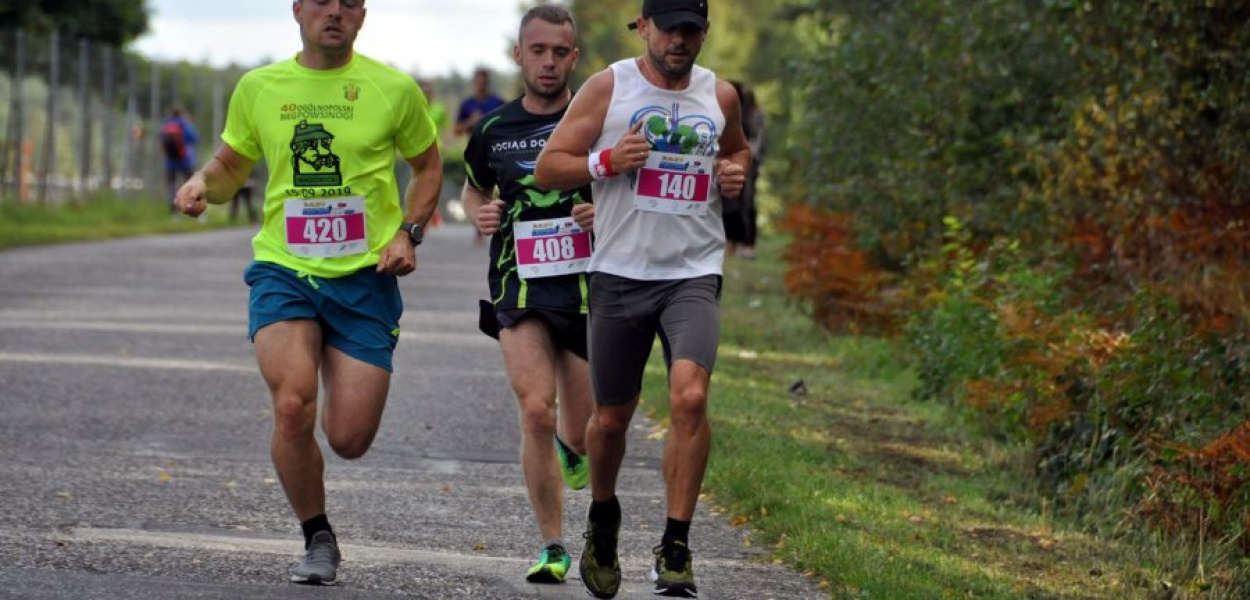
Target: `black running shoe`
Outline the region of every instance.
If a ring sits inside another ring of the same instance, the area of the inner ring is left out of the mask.
[[[596,598],[613,598],[618,592],[621,581],[621,571],[617,553],[617,546],[620,524],[611,527],[599,526],[588,520],[587,531],[582,535],[586,541],[579,562],[579,572],[584,585],[589,593]]]

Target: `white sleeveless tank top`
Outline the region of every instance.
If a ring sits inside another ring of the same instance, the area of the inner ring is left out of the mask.
[[[725,239],[719,190],[713,182],[710,188],[707,211],[699,215],[665,214],[636,209],[634,197],[637,172],[596,181],[591,185],[595,207],[595,248],[589,270],[640,280],[660,280],[683,279],[722,273]],[[590,149],[593,153],[612,147],[640,120],[656,124],[642,127],[654,150],[714,158],[719,150],[719,138],[725,128],[725,118],[716,97],[716,77],[710,70],[694,65],[689,87],[679,91],[661,89],[648,82],[640,71],[635,58],[611,64],[614,81],[613,93],[600,137]],[[656,120],[657,115],[665,120],[663,124]]]

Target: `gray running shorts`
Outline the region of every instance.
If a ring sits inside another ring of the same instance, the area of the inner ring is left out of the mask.
[[[721,276],[708,275],[691,279],[651,281],[634,280],[600,272],[591,277],[589,288],[589,359],[593,392],[596,402],[603,405],[625,405],[639,395],[645,368],[656,336],[660,338],[666,363],[671,368],[673,361],[682,359],[693,361],[711,373],[716,360],[719,336]]]

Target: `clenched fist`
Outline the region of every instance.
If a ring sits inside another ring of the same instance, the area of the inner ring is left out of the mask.
[[[207,209],[207,186],[201,173],[195,173],[177,192],[174,199],[174,208],[179,211],[191,217],[197,217]]]
[[[497,199],[479,208],[475,219],[477,228],[482,235],[489,236],[497,232],[501,224],[502,214],[505,204],[503,200]]]
[[[719,187],[722,198],[735,198],[740,195],[745,185],[746,173],[744,168],[736,163],[726,159],[722,159],[717,162],[716,169],[716,181]]]

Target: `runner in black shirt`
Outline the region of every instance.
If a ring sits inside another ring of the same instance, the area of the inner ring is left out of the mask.
[[[577,204],[579,219],[594,219],[588,188],[566,192],[541,190],[534,185],[533,170],[537,157],[571,100],[567,77],[577,63],[576,26],[567,10],[556,6],[538,6],[524,15],[513,54],[523,73],[525,95],[484,116],[474,128],[464,155],[468,173],[463,195],[466,210],[483,235],[491,235],[489,281],[491,300],[482,302],[481,328],[499,339],[508,375],[518,401],[522,435],[521,462],[528,493],[543,541],[538,561],[526,574],[529,582],[563,583],[571,563],[561,534],[563,494],[560,475],[573,490],[585,487],[589,478],[584,438],[591,407],[587,354],[586,325],[590,233],[579,228],[571,217]]]
[[[478,223],[483,234],[491,236],[489,278],[491,302],[503,318],[500,323],[506,328],[511,322],[507,315],[517,309],[534,309],[586,313],[586,274],[584,269],[560,269],[561,275],[550,275],[556,271],[531,263],[528,269],[522,269],[517,260],[517,223],[569,218],[572,206],[590,201],[589,186],[573,191],[546,191],[535,186],[533,172],[536,158],[567,107],[567,97],[555,112],[544,114],[527,111],[526,102],[532,93],[504,105],[484,118],[474,130],[464,153],[467,171],[465,203],[471,217],[475,206],[485,206],[488,210],[480,214],[496,219],[485,224]],[[542,270],[541,277],[526,277],[524,271]],[[497,188],[498,200],[490,202],[490,196]]]

